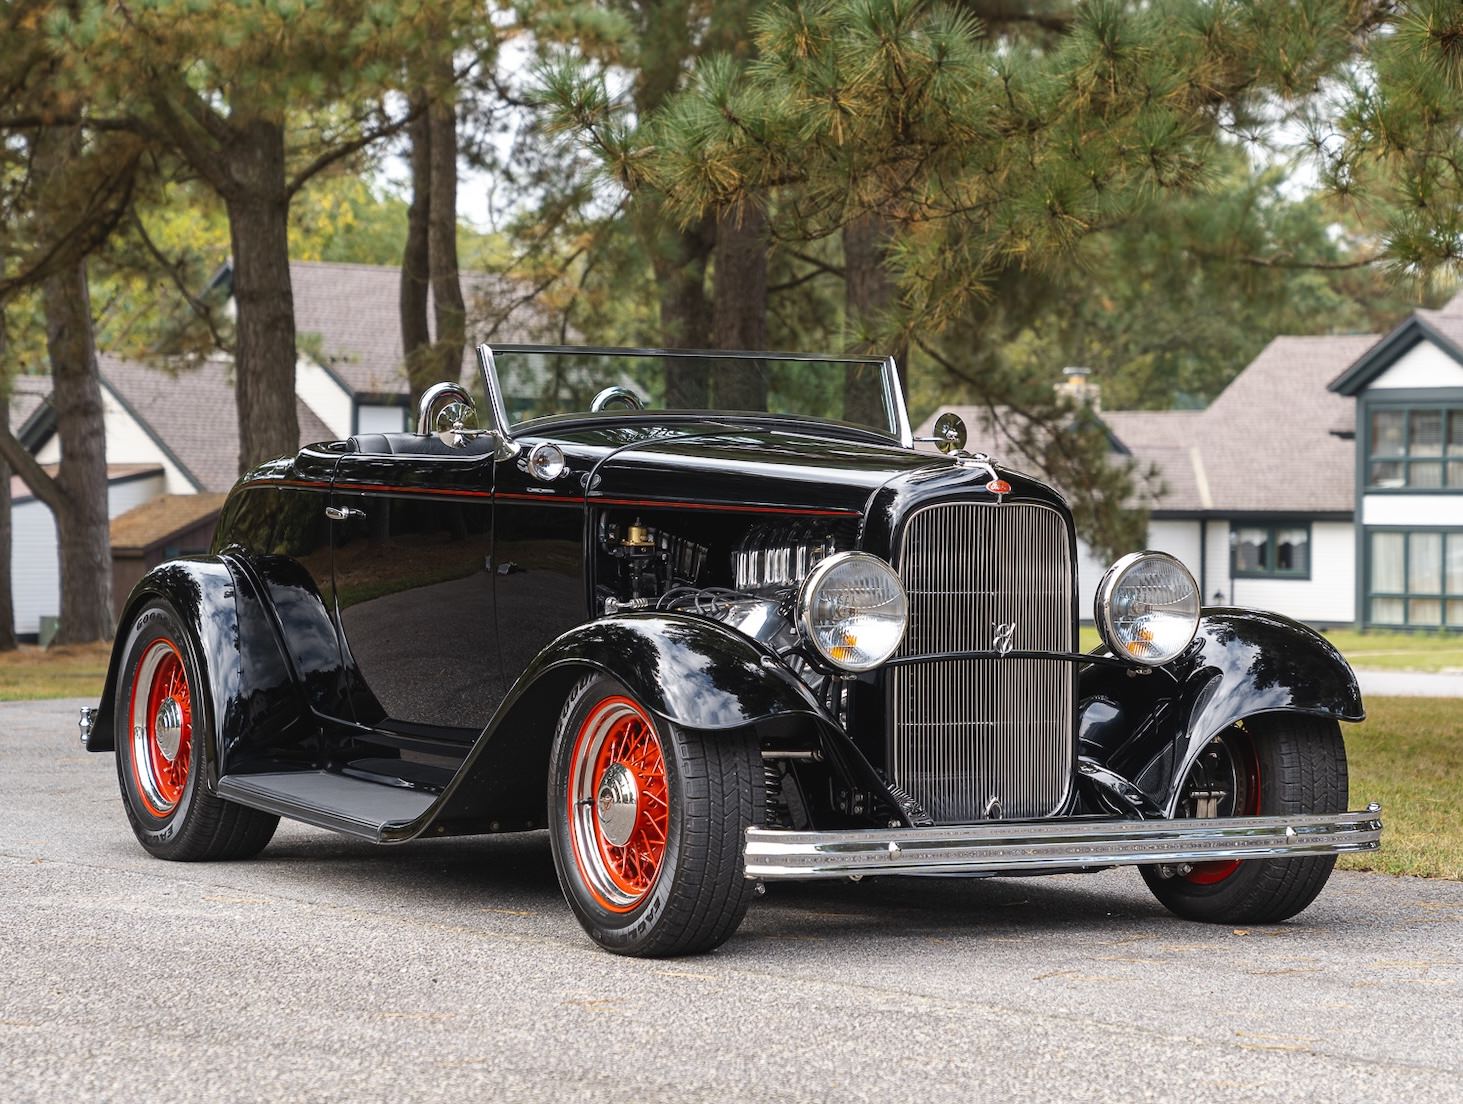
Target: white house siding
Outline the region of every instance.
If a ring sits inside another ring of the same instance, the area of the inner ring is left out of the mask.
[[[201,489],[188,479],[157,443],[126,410],[107,387],[103,385],[102,392],[107,464],[112,465],[141,464],[163,466],[165,486],[154,494],[183,494],[196,493]],[[35,455],[39,463],[46,465],[58,463],[60,459],[59,435],[52,434]]]
[[[401,432],[406,428],[406,412],[403,407],[369,404],[361,404],[358,409],[357,428],[356,432],[364,434],[369,433],[378,433]]]
[[[38,633],[40,616],[57,616],[60,606],[57,537],[52,514],[46,506],[33,497],[14,503],[12,541],[12,591],[15,609],[15,633],[30,636]],[[113,482],[109,488],[108,505],[109,517],[114,517],[164,493],[165,478],[162,474]]]
[[[1199,542],[1199,521],[1159,519],[1150,521],[1147,537],[1143,549],[1134,548],[1130,551],[1149,550],[1166,552],[1178,558],[1198,578],[1200,567]],[[1111,562],[1097,556],[1087,544],[1078,540],[1079,597],[1080,618],[1085,622],[1092,621],[1096,588]],[[1210,564],[1210,578],[1214,578],[1215,572]]]
[[[1463,494],[1438,494],[1422,495],[1386,494],[1363,496],[1362,521],[1367,526],[1411,527],[1423,529],[1463,525]]]
[[[311,409],[338,439],[345,439],[352,434],[352,396],[323,368],[313,361],[303,357],[296,363],[296,393]]]
[[[1355,580],[1356,560],[1355,529],[1351,522],[1318,522],[1311,523],[1311,577],[1306,580],[1238,578],[1233,581],[1235,605],[1271,610],[1302,621],[1320,624],[1351,623],[1355,618]],[[1221,561],[1228,585],[1228,527],[1211,523],[1211,530],[1220,529],[1225,533]]]
[[[1430,341],[1421,341],[1378,376],[1368,386],[1368,390],[1383,389],[1429,389],[1463,387],[1463,367],[1446,352]]]
[[[1098,557],[1086,543],[1079,539],[1077,543],[1078,575],[1078,603],[1079,617],[1082,622],[1089,623],[1093,620],[1093,611],[1096,588],[1108,566],[1109,562]]]

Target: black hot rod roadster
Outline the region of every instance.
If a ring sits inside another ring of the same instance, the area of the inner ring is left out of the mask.
[[[480,346],[481,385],[437,384],[422,397],[417,433],[366,434],[313,446],[248,473],[228,496],[211,553],[155,568],[129,597],[100,706],[81,715],[84,746],[114,752],[125,810],[144,848],[163,859],[216,860],[258,854],[283,816],[385,844],[431,836],[547,829],[565,897],[592,938],[619,954],[666,955],[710,950],[733,934],[760,882],[831,877],[1029,874],[1135,865],[1164,906],[1185,917],[1229,923],[1279,922],[1306,907],[1323,887],[1338,853],[1379,846],[1379,808],[1348,813],[1346,761],[1338,722],[1363,718],[1355,676],[1324,638],[1273,613],[1200,607],[1195,581],[1175,558],[1151,551],[1124,556],[1102,578],[1094,613],[1105,647],[1078,653],[1075,544],[1071,512],[1053,489],[965,448],[965,427],[948,414],[936,426],[941,455],[915,451],[893,361],[761,354]]]

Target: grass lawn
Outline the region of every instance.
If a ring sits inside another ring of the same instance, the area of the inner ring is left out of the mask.
[[[1380,801],[1383,807],[1383,849],[1379,852],[1342,857],[1342,868],[1463,880],[1463,821],[1457,813],[1463,787],[1463,700],[1443,698],[1375,698],[1367,699],[1368,720],[1359,725],[1343,725],[1350,772],[1351,809],[1362,808],[1367,801]]]
[[[1437,672],[1450,669],[1463,670],[1463,633],[1404,633],[1369,631],[1364,633],[1353,629],[1334,629],[1324,633],[1342,652],[1353,666],[1359,668],[1392,669]]]
[[[16,652],[0,652],[0,701],[78,697],[100,698],[111,650],[110,643],[85,645],[57,646],[44,650],[34,646],[22,645]]]

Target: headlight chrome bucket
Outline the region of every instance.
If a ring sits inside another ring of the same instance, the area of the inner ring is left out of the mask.
[[[908,620],[908,599],[902,583],[892,567],[880,557],[861,552],[844,552],[821,560],[803,581],[798,596],[797,610],[799,634],[825,662],[839,669],[855,672],[869,671],[885,662],[901,644]]]
[[[1146,551],[1132,553],[1117,560],[1106,572],[1097,589],[1094,618],[1105,645],[1116,655],[1147,666],[1158,666],[1168,662],[1187,649],[1197,630],[1200,610],[1199,588],[1187,568],[1174,557],[1164,552]]]

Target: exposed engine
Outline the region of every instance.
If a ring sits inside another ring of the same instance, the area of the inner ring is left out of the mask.
[[[604,613],[650,609],[687,611],[718,619],[784,655],[797,645],[792,611],[798,584],[819,561],[851,544],[851,535],[836,524],[809,522],[761,522],[748,529],[742,520],[706,518],[695,540],[670,528],[688,525],[684,517],[673,520],[642,516],[616,516],[606,513],[597,524],[603,569],[599,575],[597,591]]]
[[[817,562],[852,543],[837,525],[825,523],[761,523],[747,529],[740,523],[732,532],[725,520],[708,519],[693,538],[680,531],[690,527],[682,517],[672,525],[654,516],[616,516],[606,512],[598,521],[598,541],[602,558],[596,589],[604,612],[652,609],[682,609],[741,623],[737,626],[760,639],[771,629],[758,628],[764,619],[750,612],[750,606],[780,605],[790,598],[800,582]],[[726,609],[731,604],[740,608],[733,614]]]

